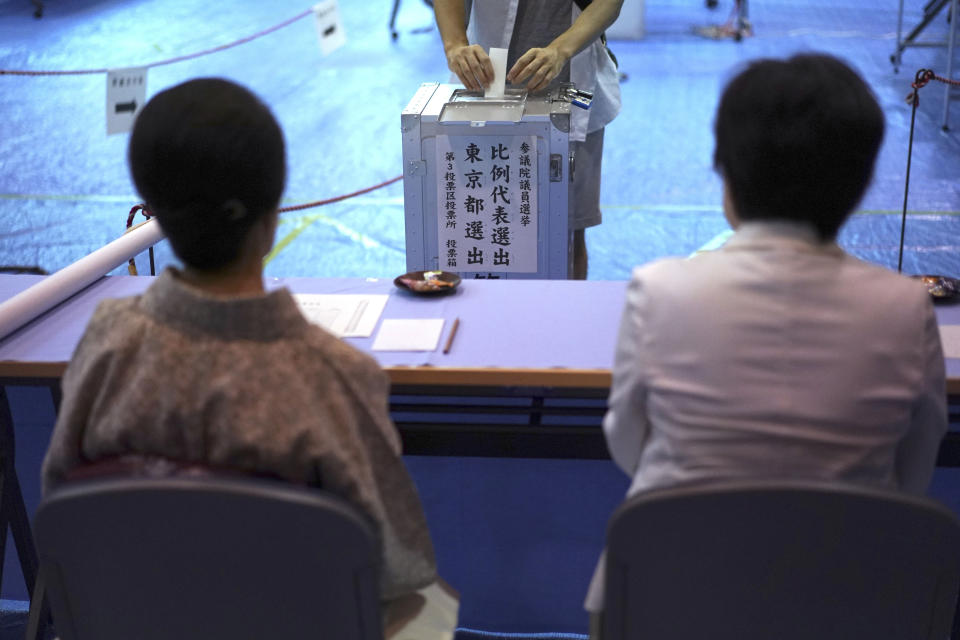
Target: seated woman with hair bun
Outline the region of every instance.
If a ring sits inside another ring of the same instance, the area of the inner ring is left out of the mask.
[[[196,79],[161,92],[150,100],[136,120],[127,155],[133,181],[166,235],[183,267],[166,269],[142,295],[100,303],[63,377],[63,402],[42,471],[45,493],[86,467],[111,460],[167,461],[266,476],[323,488],[354,503],[378,523],[383,544],[382,597],[385,603],[423,603],[417,592],[438,583],[432,543],[418,494],[402,460],[400,439],[388,412],[389,380],[376,362],[305,319],[288,289],[264,290],[262,263],[273,244],[286,171],[284,137],[270,110],[247,89],[222,79]]]

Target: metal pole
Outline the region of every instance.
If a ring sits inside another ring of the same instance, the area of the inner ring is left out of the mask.
[[[893,62],[895,72],[898,71],[901,61],[901,53],[903,14],[903,8],[904,0],[899,0],[899,4],[897,24],[896,49],[894,53],[891,57],[891,61]]]
[[[956,34],[956,25],[958,18],[958,0],[951,0],[950,13],[949,35],[947,47],[947,67],[946,76],[948,80],[953,80],[953,58]],[[948,121],[952,87],[950,84],[946,84],[945,89],[943,113],[942,128],[945,131],[949,130]]]
[[[925,81],[921,85],[921,79],[926,77],[926,70],[922,69],[917,72],[913,85],[913,91],[908,98],[911,105],[911,116],[907,158],[904,195],[899,250],[897,272],[902,274],[903,257],[907,211],[913,142],[915,126],[915,120],[917,109],[919,102],[919,88],[927,83]]]

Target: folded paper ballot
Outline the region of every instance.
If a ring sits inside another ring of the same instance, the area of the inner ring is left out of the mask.
[[[505,91],[506,67],[508,50],[501,48],[489,48],[489,56],[494,68],[494,79],[485,90],[484,98],[503,98]]]
[[[370,337],[387,303],[388,295],[384,294],[293,294],[301,311],[310,322],[321,326],[338,337]]]

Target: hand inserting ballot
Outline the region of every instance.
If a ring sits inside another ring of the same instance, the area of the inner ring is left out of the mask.
[[[449,69],[456,74],[466,88],[473,91],[481,91],[494,80],[494,71],[492,63],[486,51],[480,45],[464,45],[449,48],[446,52]]]
[[[512,84],[525,84],[529,92],[538,91],[547,87],[551,81],[558,75],[569,60],[555,47],[531,48],[520,57],[507,74],[506,81]],[[492,62],[487,52],[478,45],[463,45],[449,48],[446,53],[449,69],[455,74],[467,89],[474,91],[480,91],[488,87],[493,80],[495,74]]]

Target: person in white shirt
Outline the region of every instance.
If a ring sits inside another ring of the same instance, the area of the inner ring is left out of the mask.
[[[827,55],[803,54],[784,60],[754,61],[727,85],[716,112],[714,165],[724,183],[724,211],[735,233],[722,249],[690,258],[663,260],[635,269],[629,285],[617,343],[609,405],[603,426],[612,460],[633,479],[627,495],[658,487],[731,478],[804,478],[896,488],[919,494],[927,489],[947,422],[944,360],[931,299],[920,283],[850,256],[835,243],[836,235],[861,198],[871,178],[885,126],[882,111],[868,86],[844,63]],[[587,610],[602,610],[602,571],[596,572],[587,599]]]
[[[573,82],[578,89],[590,92],[594,97],[589,111],[572,108],[569,138],[576,161],[576,175],[569,205],[573,247],[572,273],[575,279],[586,279],[588,267],[585,228],[602,223],[599,201],[604,128],[620,111],[619,75],[614,61],[600,36],[618,17],[623,0],[485,0],[472,2],[468,21],[463,0],[434,0],[433,5],[449,68],[469,90],[480,90],[493,80],[494,71],[488,52],[491,47],[508,49],[506,81],[526,87],[531,93],[550,90],[562,82]]]

